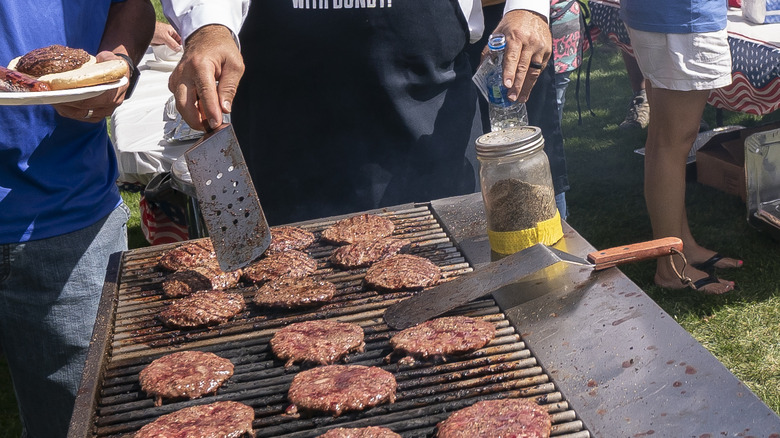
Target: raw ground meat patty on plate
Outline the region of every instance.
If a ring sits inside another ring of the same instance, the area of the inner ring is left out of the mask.
[[[319,436],[321,438],[400,438],[402,436],[385,427],[371,426],[367,427],[359,428],[338,428],[332,429]]]
[[[155,398],[155,406],[160,406],[163,399],[178,399],[182,398],[195,399],[216,391],[227,379],[233,375],[234,367],[231,361],[208,352],[194,351],[183,351],[170,354],[154,360],[140,372],[139,379],[142,390]]]
[[[431,286],[437,283],[441,277],[441,269],[428,259],[418,256],[407,254],[398,254],[372,264],[366,272],[365,281],[367,285],[376,289],[393,291],[400,290],[416,290]]]
[[[281,278],[269,282],[258,288],[253,300],[258,306],[289,308],[293,308],[309,306],[327,302],[331,300],[335,294],[337,289],[335,285],[327,281],[315,280],[307,276],[302,278]]]
[[[360,365],[327,365],[300,372],[293,379],[288,394],[288,399],[293,405],[287,413],[293,413],[299,410],[327,412],[337,416],[346,411],[358,411],[388,402],[394,402],[397,384],[393,374],[380,368]]]
[[[254,418],[254,408],[241,403],[232,401],[222,401],[209,404],[189,407],[164,415],[144,426],[135,434],[133,438],[153,438],[168,437],[205,438],[222,437],[237,438],[245,436],[254,436],[252,425]]]
[[[364,350],[364,333],[362,328],[356,324],[327,320],[314,320],[295,323],[278,330],[270,340],[270,344],[273,352],[279,359],[286,360],[285,368],[297,362],[304,361],[325,365],[332,364],[351,352]]]
[[[158,264],[161,268],[171,271],[175,271],[192,268],[199,266],[218,266],[218,264],[212,243],[210,239],[202,239],[187,243],[167,251],[160,257]]]
[[[308,231],[298,227],[288,226],[280,226],[271,229],[272,239],[267,252],[279,252],[291,250],[295,250],[302,251],[311,245],[315,240],[314,234]]]
[[[455,412],[437,425],[436,438],[479,438],[500,437],[535,438],[549,438],[551,431],[551,417],[545,409],[532,401],[521,399],[499,399],[478,402],[473,405]]]
[[[164,295],[169,298],[181,297],[189,295],[195,292],[203,290],[222,289],[228,289],[237,285],[241,276],[241,270],[227,272],[223,271],[217,266],[210,267],[204,266],[199,266],[191,268],[177,271],[169,275],[163,280],[162,285]]]
[[[302,251],[289,250],[281,252],[272,253],[249,265],[243,269],[243,278],[254,283],[261,283],[276,279],[290,277],[304,277],[314,272],[317,267],[317,261]]]
[[[165,326],[179,328],[188,328],[212,325],[224,323],[245,309],[244,296],[238,293],[215,290],[197,292],[188,297],[174,301],[159,313],[158,317]]]
[[[488,344],[495,336],[496,329],[494,323],[463,316],[452,316],[439,318],[427,321],[399,332],[390,339],[390,343],[395,352],[410,356],[401,360],[402,363],[413,363],[415,358],[426,359],[430,357],[446,359],[446,356],[462,354],[474,351]]]
[[[383,217],[371,214],[362,214],[339,220],[339,221],[322,231],[322,238],[331,243],[339,245],[353,243],[363,240],[373,240],[379,238],[390,236],[393,232],[395,227],[392,221]]]
[[[378,261],[385,259],[409,248],[411,241],[404,239],[387,238],[370,239],[339,247],[333,253],[330,260],[337,265],[349,269],[366,266]]]

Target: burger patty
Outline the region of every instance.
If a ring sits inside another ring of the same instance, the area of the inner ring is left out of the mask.
[[[272,252],[279,252],[291,250],[296,250],[301,251],[307,248],[314,242],[315,238],[314,234],[301,228],[289,226],[279,226],[271,229],[271,233],[272,239],[269,247],[267,251]]]
[[[300,372],[293,379],[288,394],[289,401],[294,405],[287,412],[295,413],[298,409],[327,412],[337,416],[346,411],[356,411],[368,408],[387,402],[391,403],[395,401],[396,381],[391,373],[377,367],[370,367],[359,365],[327,365]]]
[[[270,341],[272,351],[279,359],[286,360],[285,368],[299,361],[306,361],[324,365],[332,364],[351,352],[357,351],[364,352],[364,333],[362,328],[356,324],[325,320],[315,320],[292,324],[277,331]]]
[[[394,291],[407,289],[412,290],[421,289],[436,284],[441,277],[441,269],[427,258],[406,254],[397,254],[373,264],[366,272],[365,281],[367,285],[376,289]]]
[[[76,69],[80,67],[89,61],[91,57],[87,52],[81,49],[72,48],[60,45],[52,45],[45,47],[33,50],[22,56],[18,61],[15,68],[21,72],[32,76],[39,77],[47,74],[64,72]]]
[[[261,283],[280,278],[288,278],[303,277],[314,272],[317,267],[317,261],[303,252],[294,250],[284,251],[285,252],[272,253],[249,265],[243,269],[243,278],[254,283]]]
[[[185,298],[173,302],[160,312],[158,317],[165,326],[179,328],[188,328],[220,324],[225,322],[245,309],[244,297],[240,293],[227,292],[219,290],[210,290],[197,292]]]
[[[241,403],[232,401],[221,401],[209,404],[185,408],[163,416],[144,426],[135,434],[133,438],[158,438],[162,437],[179,438],[211,438],[215,437],[238,438],[244,436],[254,436],[252,425],[254,418],[254,408]]]
[[[158,264],[162,268],[171,271],[175,271],[202,266],[218,266],[215,252],[210,238],[187,243],[172,249],[164,253],[160,258]]]
[[[366,266],[378,261],[385,259],[409,248],[411,244],[410,240],[402,239],[396,239],[387,237],[371,240],[366,240],[339,247],[333,253],[331,257],[331,261],[338,266],[349,269]]]
[[[453,316],[434,319],[403,330],[392,337],[389,341],[395,352],[410,356],[399,361],[408,364],[413,363],[415,358],[426,359],[430,357],[444,358],[448,355],[454,355],[463,354],[474,351],[488,344],[495,336],[496,329],[494,323],[463,316]]]
[[[332,429],[319,436],[321,438],[400,438],[402,436],[385,427],[371,426],[361,428],[338,428]]]
[[[480,401],[469,407],[456,411],[448,418],[437,425],[436,437],[441,438],[516,437],[521,438],[549,438],[551,431],[551,418],[546,410],[532,401],[521,399],[497,399],[499,400]]]
[[[227,272],[223,271],[217,266],[197,266],[192,268],[177,271],[169,275],[162,283],[163,292],[166,297],[173,298],[186,296],[198,291],[217,289],[228,289],[237,285],[241,277],[241,270]]]
[[[258,288],[253,300],[256,305],[270,307],[295,308],[308,306],[330,301],[333,297],[337,289],[335,285],[329,282],[316,280],[306,277],[301,278],[280,278],[269,282]]]
[[[191,399],[199,398],[206,394],[213,393],[229,378],[233,375],[234,367],[231,361],[211,353],[198,351],[183,351],[170,354],[154,360],[140,372],[139,379],[142,390],[155,398],[155,406],[161,406],[163,398],[170,399],[186,398]]]
[[[393,233],[395,227],[392,221],[380,216],[369,214],[363,214],[340,220],[322,232],[322,238],[331,243],[339,245],[353,243],[363,240],[372,240],[389,236]]]

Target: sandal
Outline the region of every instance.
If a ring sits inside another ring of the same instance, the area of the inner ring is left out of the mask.
[[[718,253],[715,253],[714,255],[705,261],[700,263],[692,263],[691,266],[696,269],[702,271],[712,274],[716,268],[715,264],[726,257]],[[743,266],[743,260],[738,260],[737,266],[732,267],[722,268],[720,269],[739,268]]]
[[[708,295],[718,295],[733,291],[736,287],[732,284],[734,283],[728,284],[721,283],[719,279],[713,275],[709,275],[700,279],[696,281],[689,282],[688,284],[693,290],[698,291]],[[724,285],[727,288],[721,292],[709,292],[705,290],[705,287],[711,284],[715,284],[715,283]]]

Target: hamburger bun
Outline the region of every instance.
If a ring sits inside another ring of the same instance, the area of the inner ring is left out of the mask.
[[[84,87],[109,83],[117,81],[127,74],[128,70],[128,63],[121,59],[117,59],[91,64],[86,64],[76,69],[60,73],[47,74],[38,78],[41,81],[47,83],[52,90],[60,90]]]

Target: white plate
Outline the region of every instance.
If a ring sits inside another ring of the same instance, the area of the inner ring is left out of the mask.
[[[69,102],[82,100],[94,97],[108,90],[115,89],[125,85],[128,81],[127,77],[124,77],[118,81],[112,83],[72,89],[62,90],[31,92],[0,92],[0,105],[32,105],[53,104]]]

